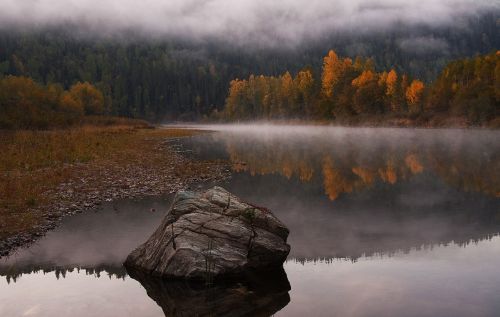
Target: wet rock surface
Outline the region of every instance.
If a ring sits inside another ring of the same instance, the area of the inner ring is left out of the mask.
[[[289,232],[285,225],[280,221],[267,209],[244,202],[221,187],[214,187],[203,192],[180,191],[175,197],[171,208],[162,223],[149,239],[130,254],[125,263],[127,267],[155,276],[182,279],[215,279],[246,274],[250,272],[264,271],[280,268],[290,251],[290,247],[286,242]]]

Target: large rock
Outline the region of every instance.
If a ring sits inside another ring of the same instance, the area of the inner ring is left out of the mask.
[[[126,259],[125,266],[153,275],[172,278],[209,279],[238,275],[250,272],[270,270],[281,267],[291,248],[286,242],[289,231],[269,210],[244,202],[221,187],[215,187],[202,193],[188,192],[179,192],[174,199],[173,205],[160,226],[147,241],[136,249]]]

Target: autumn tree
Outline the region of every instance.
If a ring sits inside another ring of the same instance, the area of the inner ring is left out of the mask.
[[[69,93],[74,100],[82,105],[86,115],[93,115],[102,114],[104,111],[104,97],[102,93],[94,86],[87,82],[83,83],[79,82],[70,88]]]
[[[322,84],[322,92],[327,98],[331,98],[333,94],[333,88],[338,80],[339,75],[337,72],[339,63],[340,63],[339,59],[336,53],[332,50],[330,50],[327,56],[324,57],[323,61]]]
[[[345,100],[346,92],[345,87],[350,84],[350,78],[349,74],[352,74],[353,67],[351,59],[347,58],[341,59],[337,55],[332,49],[323,60],[323,66],[321,82],[321,91],[322,97],[319,106],[319,112],[320,116],[327,118],[348,112],[343,102],[339,103],[339,99]]]
[[[297,102],[300,104],[299,107],[308,118],[312,116],[313,112],[313,107],[312,103],[314,84],[314,80],[313,75],[311,70],[307,69],[302,69],[304,70],[299,71],[297,75],[294,80],[294,85],[296,88],[298,93],[298,97]]]
[[[95,114],[100,113],[103,106],[103,95],[94,87],[88,83],[76,85],[72,87],[71,91],[65,91],[62,85],[53,83],[44,86],[27,77],[8,76],[0,80],[0,128],[6,128],[43,129],[53,127],[59,127],[68,126],[75,123],[84,113],[86,109],[89,114]]]
[[[424,83],[418,80],[413,80],[408,88],[407,87],[406,93],[406,97],[410,113],[418,113],[422,111],[422,105],[423,99],[422,101],[425,86]]]
[[[327,98],[331,98],[333,96],[335,87],[336,85],[349,67],[352,66],[352,60],[348,59],[340,59],[334,51],[330,50],[323,60],[322,85],[322,92]]]
[[[387,74],[386,83],[385,81],[386,87],[386,92],[385,92],[389,106],[390,110],[394,112],[400,112],[401,110],[401,98],[398,98],[399,93],[398,86],[398,77],[397,73],[394,69],[390,69],[392,70]]]
[[[400,100],[401,105],[400,106],[404,112],[407,112],[408,111],[408,107],[406,95],[407,90],[409,86],[409,80],[408,75],[404,74],[403,74],[401,79],[400,88],[402,97]]]
[[[48,127],[53,106],[48,91],[41,85],[36,83],[33,79],[26,77],[7,76],[0,81],[0,128],[23,128],[27,129],[40,128]]]
[[[286,72],[280,76],[251,76],[246,80],[236,80],[231,82],[228,97],[226,101],[226,117],[234,119],[279,118],[295,118],[342,119],[358,115],[373,115],[395,113],[399,118],[409,114],[413,117],[428,113],[433,114],[439,111],[447,111],[450,115],[467,117],[470,122],[479,123],[488,121],[499,115],[500,83],[500,52],[453,62],[448,65],[434,83],[428,87],[418,79],[412,80],[406,73],[399,74],[394,70],[377,72],[372,59],[356,58],[354,65],[349,58],[340,58],[334,51],[330,51],[323,61],[323,71],[321,75],[321,86],[316,89],[313,73],[310,69],[302,69],[293,78],[291,73]]]
[[[352,85],[358,88],[366,85],[370,82],[375,80],[375,75],[372,71],[368,70],[369,71],[364,71],[356,78],[352,81]]]
[[[246,81],[237,79],[230,81],[229,92],[228,96],[226,100],[226,106],[225,111],[227,119],[237,119],[242,117],[243,113],[243,102],[245,91],[246,85]]]
[[[59,107],[62,111],[70,114],[79,115],[83,115],[84,113],[84,107],[81,101],[82,100],[76,99],[74,95],[68,92],[65,92],[60,96]]]
[[[352,86],[356,89],[353,100],[353,108],[357,114],[366,113],[374,114],[382,111],[383,106],[382,101],[383,96],[382,96],[379,82],[375,73],[369,70],[364,71],[357,77],[352,81]]]
[[[294,86],[293,79],[290,73],[286,72],[280,77],[281,83],[281,89],[279,94],[280,100],[280,108],[279,113],[280,117],[285,117],[288,113],[288,115],[294,112],[295,105],[294,102],[294,95],[295,91]]]
[[[427,110],[436,110],[449,111],[452,115],[466,117],[469,122],[476,124],[490,120],[499,115],[500,106],[498,93],[500,84],[499,80],[500,74],[500,54],[497,52],[487,55],[474,57],[474,58],[455,61],[449,64],[443,71],[431,88],[430,96],[426,104]]]

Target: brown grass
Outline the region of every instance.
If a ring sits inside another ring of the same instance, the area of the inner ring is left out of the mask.
[[[28,230],[42,223],[44,215],[53,203],[60,185],[82,177],[82,173],[93,176],[90,179],[98,180],[102,170],[111,167],[118,171],[129,166],[143,166],[154,172],[156,166],[164,172],[161,168],[172,162],[174,153],[168,150],[160,151],[159,144],[167,138],[188,136],[198,132],[179,129],[151,129],[149,125],[139,121],[114,119],[111,124],[104,119],[93,125],[88,124],[65,130],[37,131],[0,131],[0,239]],[[198,171],[194,168],[190,175]]]

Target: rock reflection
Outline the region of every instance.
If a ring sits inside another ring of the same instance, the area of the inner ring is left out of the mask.
[[[137,271],[128,269],[129,275],[141,283],[146,290],[148,295],[162,308],[166,316],[270,316],[279,311],[290,302],[289,292],[291,288],[284,269],[266,275],[248,276],[241,282],[227,282],[223,284],[218,283],[213,285],[207,286],[202,283],[166,280],[156,277],[149,276]]]

